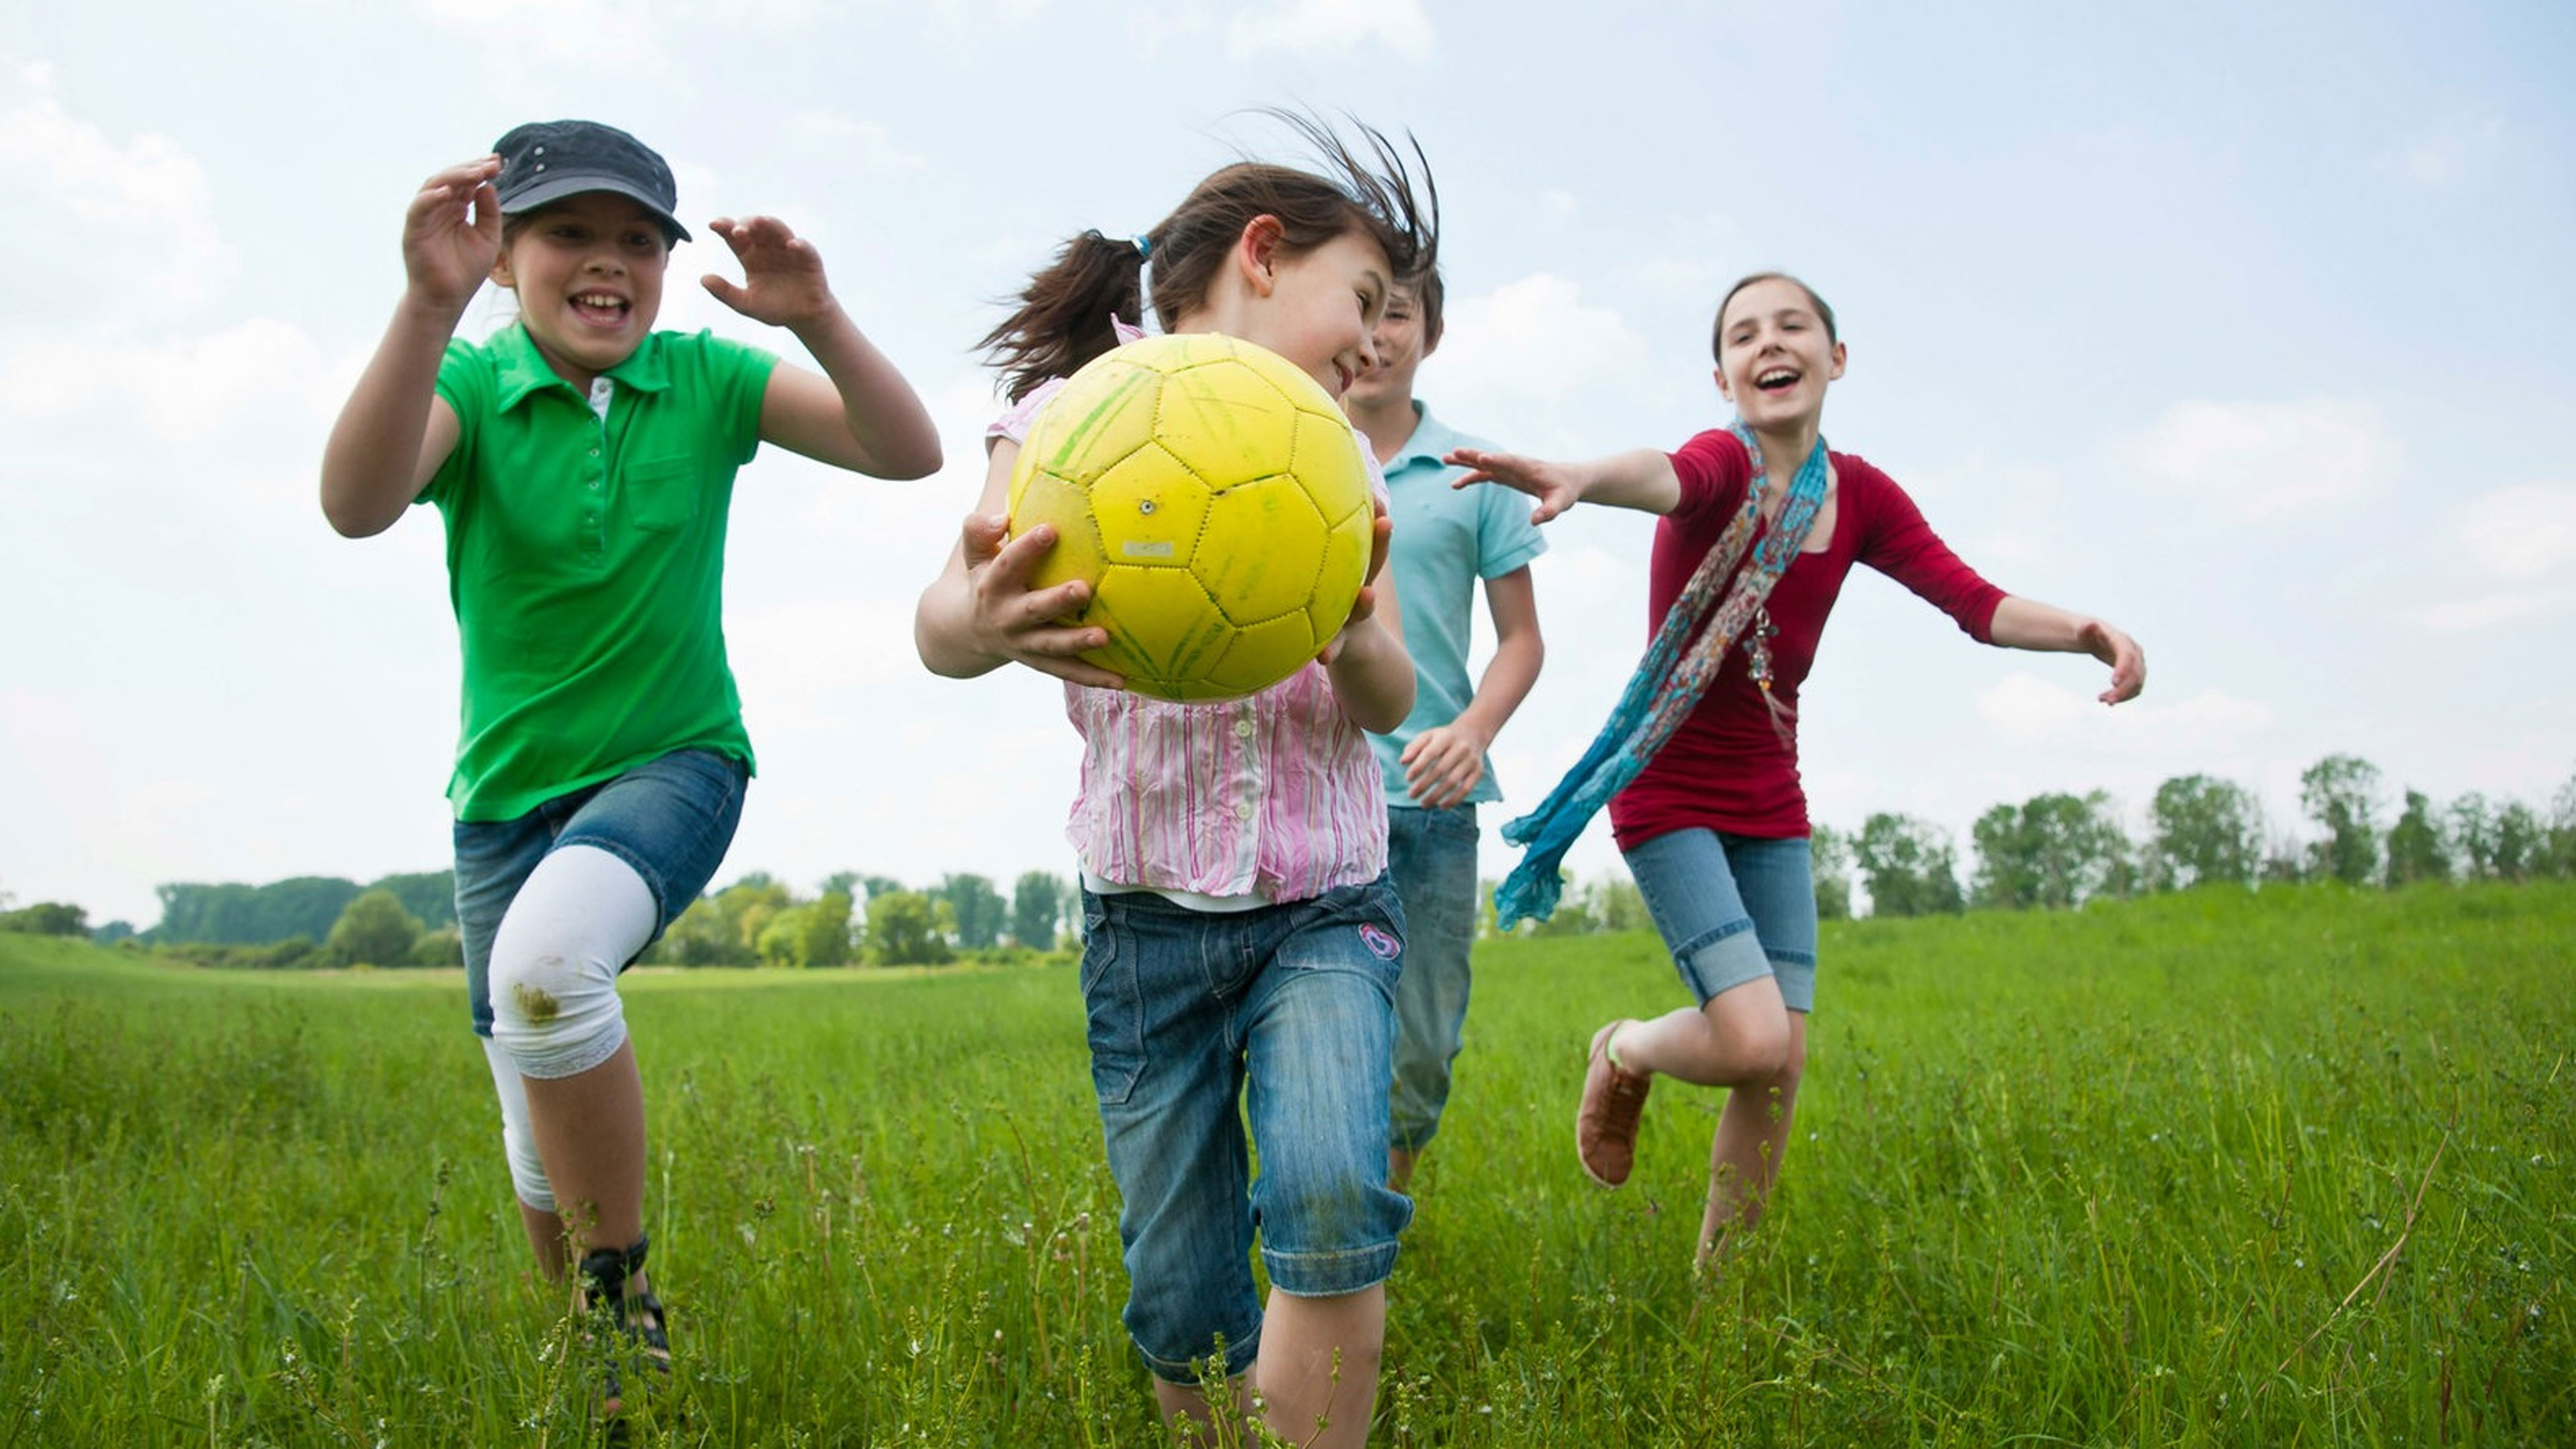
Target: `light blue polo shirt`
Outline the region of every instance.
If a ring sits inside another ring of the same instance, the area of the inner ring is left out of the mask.
[[[1415,707],[1395,733],[1369,736],[1382,767],[1389,806],[1414,808],[1418,803],[1407,793],[1401,752],[1417,734],[1455,719],[1474,698],[1474,682],[1468,671],[1476,580],[1500,577],[1522,568],[1546,549],[1545,539],[1529,519],[1530,503],[1524,495],[1499,485],[1454,489],[1450,481],[1461,472],[1441,461],[1452,448],[1492,446],[1443,426],[1416,400],[1417,428],[1385,467],[1393,529],[1389,567],[1393,570],[1406,644],[1417,670]],[[1488,758],[1483,775],[1464,803],[1500,800],[1502,795]]]

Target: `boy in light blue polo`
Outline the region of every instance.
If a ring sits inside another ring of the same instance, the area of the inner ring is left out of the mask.
[[[1442,460],[1454,447],[1481,445],[1436,421],[1412,393],[1416,369],[1441,340],[1443,287],[1436,270],[1394,289],[1373,339],[1380,363],[1351,386],[1344,406],[1383,464],[1394,526],[1390,560],[1417,675],[1416,705],[1396,733],[1370,736],[1383,765],[1390,817],[1389,870],[1405,909],[1408,935],[1396,1000],[1397,1038],[1390,1105],[1389,1185],[1404,1189],[1445,1108],[1469,997],[1469,953],[1477,922],[1478,803],[1501,798],[1485,753],[1539,675],[1543,651],[1529,564],[1546,546],[1522,498],[1503,489],[1452,489],[1457,470]],[[1481,578],[1496,639],[1494,656],[1472,688],[1467,666],[1474,588]]]

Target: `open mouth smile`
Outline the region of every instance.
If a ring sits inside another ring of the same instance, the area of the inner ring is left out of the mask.
[[[605,292],[590,291],[575,294],[569,299],[574,313],[584,321],[593,325],[608,327],[622,325],[631,310],[631,302],[627,299]]]

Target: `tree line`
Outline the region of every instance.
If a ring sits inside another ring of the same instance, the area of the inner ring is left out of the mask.
[[[694,902],[645,954],[644,962],[682,966],[775,966],[924,965],[1055,952],[1077,926],[1078,893],[1061,876],[1033,871],[1020,876],[1007,897],[987,876],[959,872],[916,890],[892,878],[847,872],[827,877],[812,894],[801,894],[766,872],[755,872]],[[164,919],[143,933],[121,920],[93,929],[80,906],[52,902],[0,913],[0,929],[54,935],[79,935],[200,965],[276,969],[339,967],[456,966],[463,955],[454,909],[452,870],[387,876],[367,886],[334,877],[299,877],[263,885],[182,883],[158,887]]]
[[[2327,879],[2370,888],[2430,881],[2509,881],[2576,878],[2576,776],[2542,806],[2470,792],[2442,805],[2409,787],[2390,800],[2377,767],[2357,756],[2336,753],[2314,763],[2301,777],[2300,808],[2306,832],[2269,819],[2252,790],[2203,773],[2164,780],[2146,807],[2143,835],[2132,834],[2121,804],[2106,791],[2043,793],[2019,804],[1997,803],[1970,830],[1975,863],[1963,878],[1952,832],[1935,822],[1900,813],[1872,813],[1855,832],[1816,826],[1812,842],[1818,913],[1828,920],[1856,915],[1856,888],[1874,916],[1911,916],[1985,909],[2068,909],[2092,900],[2211,885],[2247,887]],[[1650,925],[1632,882],[1614,877],[1568,887],[1551,921],[1520,929],[1539,935],[1627,929]],[[1493,930],[1488,882],[1484,930]]]
[[[2146,807],[2143,835],[2132,835],[2121,805],[2106,792],[2047,793],[1987,810],[1969,830],[1975,863],[1962,879],[1953,833],[1936,823],[1899,813],[1872,813],[1855,832],[1817,826],[1813,839],[1815,888],[1822,917],[1927,915],[1978,909],[2053,909],[2154,891],[2336,880],[2355,886],[2576,877],[2576,776],[2541,806],[2472,792],[2440,805],[2410,787],[2389,798],[2376,765],[2336,753],[2303,772],[2299,800],[2305,831],[2270,819],[2244,785],[2200,773],[2165,780]],[[1006,896],[989,877],[955,872],[918,889],[887,877],[838,872],[804,895],[762,871],[695,901],[643,958],[673,966],[909,966],[1065,952],[1078,930],[1079,894],[1064,877],[1034,870],[1019,876]],[[389,875],[367,885],[332,877],[300,877],[264,885],[179,883],[157,887],[163,918],[147,932],[118,920],[93,929],[79,906],[51,901],[12,910],[0,891],[0,931],[87,936],[107,945],[122,941],[200,964],[263,967],[455,965],[461,960],[450,871]],[[1555,915],[1523,932],[1562,935],[1650,926],[1633,882],[1619,875],[1567,885]],[[1493,934],[1490,881],[1486,884],[1483,933]]]

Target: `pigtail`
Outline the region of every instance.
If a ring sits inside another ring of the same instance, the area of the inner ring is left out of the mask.
[[[1050,378],[1068,376],[1118,344],[1115,320],[1141,321],[1142,299],[1140,274],[1149,239],[1111,239],[1094,229],[1066,241],[1052,265],[1035,275],[1019,297],[1019,308],[983,338],[979,346],[993,366],[1005,373],[1005,395],[1015,403]]]
[[[1418,142],[1403,147],[1353,119],[1363,143],[1354,148],[1324,122],[1293,111],[1266,112],[1292,129],[1322,163],[1318,172],[1248,160],[1224,167],[1202,180],[1173,212],[1141,237],[1114,240],[1091,230],[1066,242],[1052,265],[1032,278],[1012,315],[981,339],[980,348],[1005,377],[1005,393],[1015,403],[1050,378],[1065,377],[1118,344],[1117,320],[1141,321],[1145,301],[1140,273],[1150,253],[1152,311],[1168,325],[1203,304],[1231,246],[1252,219],[1267,215],[1279,221],[1281,244],[1291,254],[1309,252],[1356,228],[1376,238],[1401,283],[1437,275],[1438,193]]]

